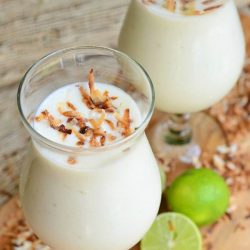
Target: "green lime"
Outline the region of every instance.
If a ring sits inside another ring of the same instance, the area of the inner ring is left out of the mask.
[[[177,213],[171,212],[167,212],[169,213],[164,213],[159,215],[156,219],[151,227],[144,237],[141,243],[141,250],[202,250],[202,240],[200,232],[197,226],[187,217],[183,215]]]
[[[209,224],[215,222],[219,217],[223,215],[227,208],[229,203],[229,190],[227,185],[222,177],[212,170],[203,168],[199,169],[192,169],[185,172],[181,175],[175,179],[171,186],[166,191],[166,197],[168,202],[169,208],[173,211],[178,212],[184,214],[192,219],[196,224],[200,226]]]
[[[159,169],[161,181],[162,192],[165,190],[167,181],[166,174],[164,171],[162,166],[160,165],[159,164]]]

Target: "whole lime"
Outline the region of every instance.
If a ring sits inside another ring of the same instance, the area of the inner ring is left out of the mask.
[[[169,208],[173,211],[181,213],[187,216],[193,220],[198,226],[206,225],[214,222],[225,213],[229,203],[229,190],[227,185],[222,177],[212,170],[204,168],[199,169],[194,169],[188,170],[181,175],[177,177],[169,188],[165,192]]]

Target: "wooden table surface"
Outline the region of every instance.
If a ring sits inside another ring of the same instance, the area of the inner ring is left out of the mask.
[[[106,0],[104,1],[92,0],[0,0],[0,206],[10,198],[17,190],[18,176],[22,160],[25,153],[28,137],[23,128],[19,119],[16,104],[16,93],[19,82],[21,78],[29,67],[41,57],[51,51],[65,47],[85,45],[102,45],[112,47],[116,46],[117,40],[122,22],[124,18],[129,0]]]
[[[18,177],[22,161],[26,151],[26,146],[29,139],[19,119],[16,104],[16,93],[19,82],[26,70],[43,55],[59,48],[83,45],[102,45],[112,47],[116,47],[117,40],[122,22],[125,15],[129,0],[107,0],[103,1],[89,0],[0,0],[0,114],[0,207],[9,200],[17,193]],[[230,225],[226,225],[227,231],[220,227],[216,228],[215,238],[223,233],[222,239],[228,238],[232,234],[239,238],[235,233],[230,234],[233,229]],[[0,234],[4,219],[10,211],[12,206],[15,211],[14,201],[10,201],[10,206],[6,206],[1,210],[0,217]],[[228,250],[230,246],[224,247],[226,242],[222,241],[217,244],[219,250]],[[240,196],[240,200],[249,202],[249,193],[247,192]],[[248,48],[250,48],[250,29],[247,34]],[[248,230],[244,231],[245,234],[249,234],[250,225],[248,225]],[[245,239],[249,236],[245,235]]]

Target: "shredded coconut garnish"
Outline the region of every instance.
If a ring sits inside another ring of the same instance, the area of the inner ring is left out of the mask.
[[[167,9],[169,12],[182,14],[185,15],[202,15],[215,10],[219,8],[224,4],[225,0],[198,0],[200,1],[194,0],[182,0],[178,1],[174,0],[142,0],[143,3],[147,5],[152,5],[152,4],[161,6]]]
[[[65,124],[51,115],[47,109],[41,112],[35,119],[36,122],[40,122],[44,120],[47,120],[51,128],[58,131],[62,140],[65,140],[69,135],[77,138],[76,146],[82,146],[88,143],[92,147],[99,147],[104,146],[106,142],[110,142],[114,141],[120,137],[127,137],[135,130],[131,128],[131,121],[129,108],[124,109],[123,113],[112,103],[120,97],[114,96],[110,96],[108,90],[101,91],[95,87],[94,76],[94,72],[91,68],[88,78],[88,89],[86,89],[82,86],[78,86],[82,99],[83,104],[94,114],[94,118],[88,118],[79,112],[74,104],[69,100],[64,103],[59,103],[57,109],[58,113],[62,116],[66,117],[67,119]],[[109,133],[102,128],[102,124],[106,124],[111,130]],[[110,117],[106,117],[108,113]]]

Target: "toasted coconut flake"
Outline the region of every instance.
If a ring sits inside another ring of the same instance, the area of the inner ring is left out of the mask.
[[[70,118],[83,119],[83,118],[82,114],[78,112],[73,110],[63,111],[62,108],[59,107],[58,110],[58,112],[62,115]]]
[[[48,110],[43,110],[45,111],[42,111],[40,115],[35,117],[35,121],[39,122],[45,119],[47,119],[49,113]]]
[[[63,115],[70,118],[83,119],[83,117],[79,112],[75,111],[67,111],[63,112]]]
[[[73,130],[66,128],[64,124],[61,124],[61,121],[58,119],[56,119],[46,110],[41,113],[46,119],[48,119],[50,127],[62,133],[67,134],[71,134]],[[66,138],[65,136],[64,139]]]
[[[70,156],[67,161],[69,164],[73,165],[77,163],[76,158],[72,156]]]
[[[174,12],[175,12],[176,8],[176,1],[174,0],[166,0],[166,7],[169,11]]]
[[[93,119],[89,119],[89,121],[93,127],[95,129],[99,128],[101,126],[105,119],[106,114],[104,113],[106,112],[102,112],[102,114],[99,119],[95,120]]]
[[[117,137],[111,134],[109,134],[107,138],[109,141],[113,141],[117,139]]]
[[[92,95],[95,89],[94,88],[94,72],[93,68],[92,68],[89,73],[88,77],[89,81],[88,84],[89,84],[90,94]]]
[[[85,142],[83,141],[79,141],[75,144],[78,146],[81,146],[85,144]]]
[[[119,98],[117,96],[113,96],[112,95],[111,100],[115,100]]]
[[[67,103],[66,103],[68,107],[74,111],[78,110],[77,109],[72,103],[68,101]]]
[[[75,129],[73,127],[72,131],[77,137],[79,140],[80,141],[84,143],[86,139],[85,136],[80,133]]]
[[[67,119],[67,123],[71,123],[69,122],[73,121],[74,118],[71,117]]]
[[[51,127],[55,129],[59,129],[58,128],[60,125],[61,121],[55,118],[51,115],[49,113],[48,118],[48,120]]]
[[[115,111],[115,109],[113,108],[109,108],[105,109],[105,112],[110,113],[114,113]]]
[[[203,6],[204,5],[206,5],[210,4],[214,2],[214,0],[204,0],[206,1],[202,1]]]
[[[207,12],[208,12],[212,11],[221,7],[222,5],[221,3],[220,5],[212,6],[204,9],[205,14]]]
[[[60,135],[62,140],[64,141],[67,137],[68,134],[66,133],[61,133]]]
[[[61,124],[58,128],[58,131],[66,134],[71,134],[72,133],[72,129],[68,129],[64,126],[66,125]]]
[[[99,128],[95,129],[92,130],[94,135],[97,136],[106,136],[106,131],[104,131]]]
[[[131,130],[130,126],[131,122],[130,115],[130,111],[127,107],[124,112],[123,117],[122,117],[117,113],[115,113],[115,116],[118,121],[117,124],[118,127],[122,127],[123,128],[123,132],[122,134],[126,137],[130,135],[132,131]]]
[[[101,146],[104,146],[105,144],[106,138],[103,134],[103,136],[101,136],[100,140]]]
[[[94,73],[92,68],[89,73],[89,79],[88,86],[89,84],[90,95],[85,91],[83,87],[81,87],[79,88],[84,102],[90,110],[91,109],[96,109],[94,108],[101,109],[106,109],[114,107],[112,105],[111,99],[109,96],[109,92],[105,90],[103,94],[99,89],[95,89],[94,84]]]
[[[115,125],[114,124],[111,120],[105,119],[105,121],[112,131],[113,130],[115,129]]]
[[[94,109],[95,107],[95,106],[91,98],[87,93],[81,85],[79,88],[79,89],[83,99],[83,101],[88,108],[90,109]]]
[[[102,92],[96,89],[92,92],[91,97],[94,103],[97,107],[100,106],[104,106],[103,104],[107,99],[108,98],[105,94],[105,91],[104,93],[100,93]]]
[[[90,142],[89,142],[91,147],[100,147],[101,145],[101,143],[97,141],[97,137],[94,135],[93,135],[90,140]]]
[[[85,133],[90,129],[92,129],[88,126],[83,126],[81,127],[80,128],[79,133],[83,134],[87,134]]]
[[[81,128],[86,126],[85,121],[83,118],[78,118],[77,121],[77,125]]]

